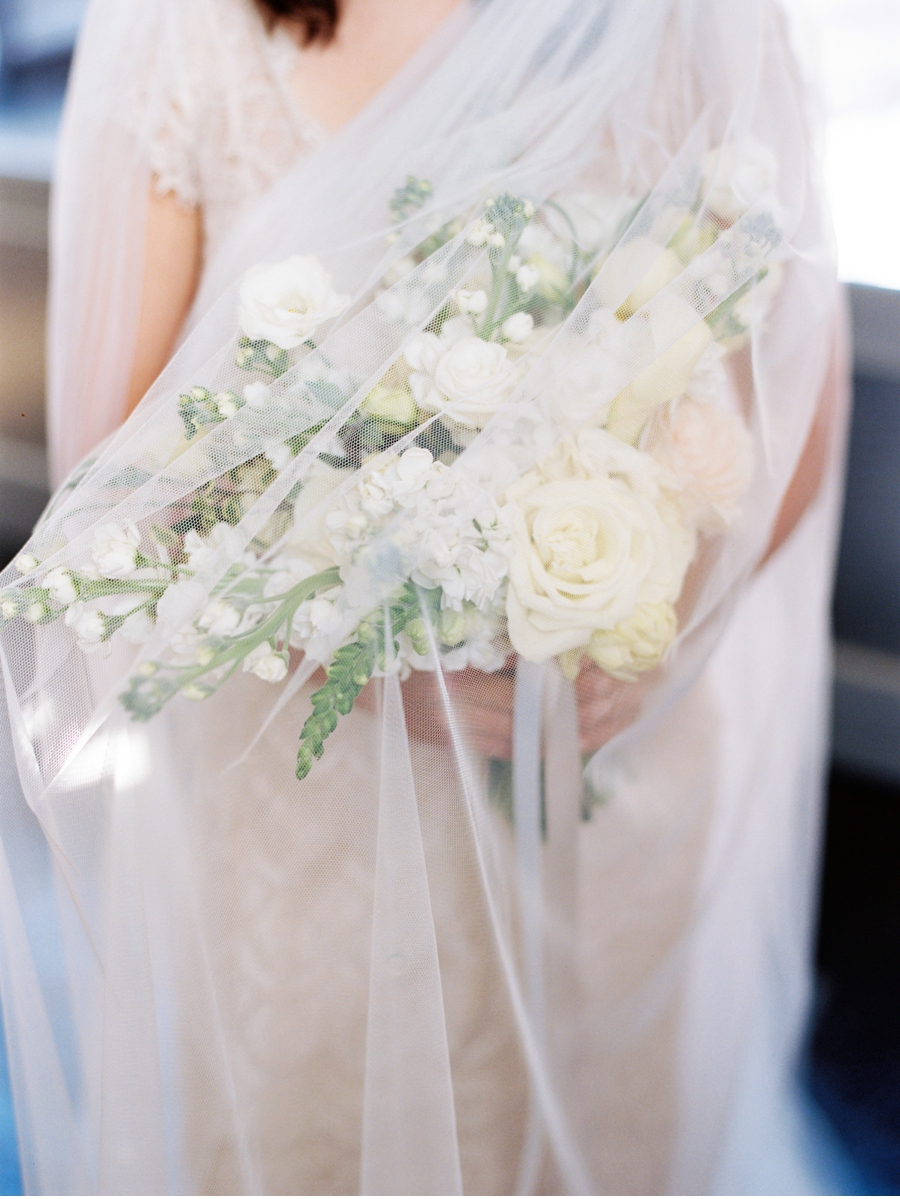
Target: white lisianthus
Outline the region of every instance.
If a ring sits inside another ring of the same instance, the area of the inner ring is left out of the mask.
[[[252,673],[266,682],[273,683],[279,682],[285,678],[288,670],[288,665],[284,655],[275,652],[274,648],[270,642],[266,641],[255,647],[243,661],[243,671]]]
[[[488,301],[487,293],[480,289],[473,291],[461,289],[455,293],[456,303],[461,313],[478,315],[484,312],[487,307]]]
[[[212,636],[228,636],[234,634],[241,623],[242,615],[236,608],[219,596],[210,601],[197,621],[199,627],[205,630]]]
[[[639,603],[629,619],[620,622],[611,630],[597,630],[592,634],[587,651],[592,660],[609,675],[623,681],[635,681],[638,675],[654,668],[661,662],[677,631],[677,618],[671,603],[664,601],[655,603]]]
[[[726,221],[735,221],[748,209],[772,192],[777,178],[778,166],[776,155],[770,147],[751,137],[745,137],[728,143],[709,152],[704,159],[702,177],[705,204],[710,211]]]
[[[122,525],[111,523],[101,525],[94,532],[92,555],[93,561],[101,576],[108,578],[126,578],[136,569],[136,562],[141,535],[133,521],[127,521]]]
[[[509,635],[515,649],[529,661],[542,661],[565,651],[587,646],[596,629],[610,629],[631,618],[638,604],[676,601],[695,546],[693,533],[682,524],[680,511],[660,486],[662,472],[650,456],[619,443],[601,430],[587,429],[562,445],[550,459],[521,478],[507,490],[507,513],[511,524],[513,540],[507,608]]]
[[[39,564],[38,559],[33,555],[29,553],[21,553],[16,557],[14,565],[19,574],[23,575],[27,574],[36,569]]]
[[[41,601],[35,601],[25,610],[25,619],[32,623],[39,623],[49,614],[49,610],[46,604]]]
[[[319,326],[343,312],[350,304],[351,298],[334,291],[331,276],[314,256],[295,255],[276,265],[258,265],[247,272],[241,285],[239,314],[242,330],[251,340],[266,340],[286,351],[302,344]]]
[[[508,340],[517,343],[525,341],[531,333],[534,326],[534,319],[529,313],[517,312],[508,317],[503,323],[501,327],[502,336]]]
[[[41,586],[46,589],[55,602],[67,606],[75,602],[79,596],[70,570],[62,567],[57,567],[50,571],[44,578]]]
[[[515,374],[504,347],[475,337],[468,337],[454,343],[438,362],[434,372],[434,386],[439,395],[436,406],[442,412],[463,426],[474,428],[482,428],[508,397],[515,383]]]
[[[691,518],[700,530],[710,533],[721,532],[740,516],[740,502],[750,485],[754,463],[752,438],[741,417],[735,413],[711,404],[698,402],[686,396],[657,411],[648,425],[644,447],[678,482],[684,490],[684,501]]]
[[[343,622],[342,614],[332,599],[326,596],[319,596],[300,605],[294,616],[290,637],[290,645],[296,648],[308,648],[309,642],[316,638],[324,639],[321,643],[322,647],[341,630]]]
[[[102,613],[89,607],[80,601],[71,605],[66,613],[65,620],[66,625],[72,629],[76,636],[79,647],[83,652],[90,652],[97,649],[106,638],[106,619]]]

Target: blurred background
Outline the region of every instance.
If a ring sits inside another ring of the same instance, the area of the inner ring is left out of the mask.
[[[818,947],[818,999],[802,1074],[815,1146],[830,1169],[828,1190],[876,1194],[900,1191],[900,612],[900,0],[787,0],[809,68],[821,81],[827,118],[827,177],[837,234],[840,274],[848,287],[854,334],[854,404],[845,510],[834,609],[833,759],[823,860]],[[0,562],[7,563],[26,539],[47,498],[44,440],[44,329],[47,275],[47,214],[57,128],[71,51],[87,0],[0,0]],[[14,1125],[0,1040],[0,1194],[19,1192]]]

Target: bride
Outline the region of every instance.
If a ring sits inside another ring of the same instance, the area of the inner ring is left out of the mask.
[[[92,0],[65,112],[54,206],[50,379],[50,450],[59,492],[0,590],[4,711],[0,977],[26,1190],[53,1193],[691,1193],[805,1186],[794,1150],[791,1078],[805,1020],[825,733],[828,609],[846,389],[841,312],[818,193],[806,99],[775,2],[572,0]]]

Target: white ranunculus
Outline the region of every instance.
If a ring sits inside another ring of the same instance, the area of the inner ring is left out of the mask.
[[[212,636],[227,636],[233,634],[238,628],[241,623],[241,613],[224,599],[219,596],[210,601],[197,621],[198,625]]]
[[[50,571],[43,579],[42,586],[47,590],[54,601],[67,606],[77,601],[78,595],[71,571],[62,567],[57,567]]]
[[[302,344],[319,326],[343,312],[351,302],[350,297],[338,294],[333,288],[331,276],[314,256],[295,255],[276,265],[261,265],[251,268],[244,277],[240,291],[240,321],[243,332],[252,340],[266,340],[286,351]]]
[[[262,643],[254,648],[243,661],[243,671],[252,673],[264,681],[271,683],[277,683],[285,678],[288,670],[288,666],[284,656],[276,652],[269,641]]]
[[[513,314],[504,321],[501,327],[502,336],[508,340],[517,343],[525,341],[531,333],[534,326],[534,319],[529,313],[518,312]]]
[[[661,662],[677,631],[677,621],[675,611],[670,603],[664,601],[656,603],[639,603],[630,618],[620,622],[611,630],[597,630],[592,634],[587,651],[592,660],[609,675],[623,681],[635,681],[638,675],[654,668]]]
[[[515,376],[505,348],[495,343],[486,342],[476,337],[466,337],[454,343],[441,358],[434,371],[434,385],[440,396],[437,405],[438,409],[462,425],[475,428],[483,427],[508,397],[515,383]]]
[[[106,634],[106,620],[102,613],[88,607],[84,603],[76,602],[71,605],[66,613],[65,620],[66,625],[72,629],[75,634],[80,648],[87,652],[94,650],[104,641]]]
[[[391,388],[378,383],[366,396],[359,408],[368,415],[400,424],[412,424],[416,417],[416,400],[406,388]]]
[[[686,396],[657,411],[648,426],[643,446],[678,482],[684,490],[684,499],[690,515],[699,529],[708,533],[721,532],[740,516],[740,502],[749,487],[754,465],[752,438],[741,417],[735,413],[709,403],[698,402]]]
[[[777,158],[770,147],[751,137],[746,137],[728,143],[708,153],[703,162],[703,180],[705,204],[712,213],[727,221],[735,221],[748,209],[772,192],[777,178]]]
[[[101,525],[94,532],[92,555],[93,561],[101,576],[108,578],[123,578],[129,576],[136,568],[136,562],[141,535],[133,521],[127,521],[122,525],[111,523]]]
[[[533,662],[588,645],[595,630],[610,629],[630,619],[639,603],[675,602],[694,551],[694,535],[682,522],[680,511],[659,485],[662,473],[650,456],[622,444],[600,430],[588,428],[559,448],[554,455],[507,490],[507,515],[513,529],[513,550],[510,562],[507,607],[509,635],[515,650]]]

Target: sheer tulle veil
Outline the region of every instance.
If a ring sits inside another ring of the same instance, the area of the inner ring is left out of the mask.
[[[52,461],[61,486],[23,555],[0,579],[0,663],[3,673],[0,982],[26,1188],[48,1193],[487,1192],[703,1191],[728,1181],[749,1054],[763,1055],[780,1086],[802,1029],[824,703],[826,611],[839,449],[835,440],[828,484],[779,557],[754,576],[834,367],[836,288],[808,114],[779,8],[766,0],[490,0],[461,7],[356,120],[292,168],[239,222],[208,263],[179,348],[133,416],[118,429],[139,314],[150,141],[191,61],[184,11],[214,22],[215,0],[92,0],[78,51],[61,140],[52,232],[55,267],[50,328]],[[477,713],[506,702],[513,716],[510,755],[484,749]],[[591,740],[598,694],[620,718]]]

